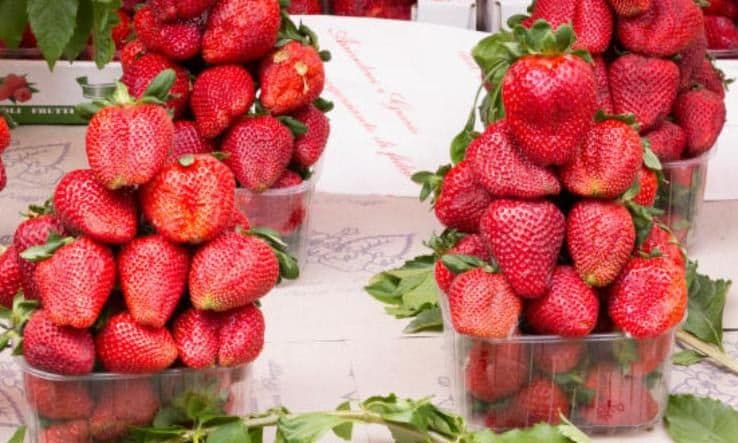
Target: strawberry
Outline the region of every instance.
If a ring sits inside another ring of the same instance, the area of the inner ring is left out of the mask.
[[[168,329],[139,325],[128,312],[122,312],[111,317],[107,323],[95,338],[95,343],[98,359],[106,370],[111,372],[132,373],[150,373],[162,371],[172,365],[177,357],[177,347]]]
[[[111,251],[105,246],[87,237],[81,237],[58,248],[51,257],[39,263],[36,268],[34,278],[38,286],[40,297],[49,318],[59,326],[69,326],[77,328],[89,328],[95,323],[113,288],[116,280],[115,262]]]
[[[679,126],[666,119],[658,126],[643,136],[649,141],[651,149],[661,161],[670,161],[679,160],[686,148],[687,140],[684,130]]]
[[[24,103],[28,101],[32,98],[32,92],[30,88],[26,87],[21,87],[23,88],[16,89],[13,95],[14,100],[19,103]]]
[[[550,379],[544,378],[537,378],[519,392],[515,397],[511,406],[515,410],[526,411],[526,425],[532,425],[541,422],[545,422],[553,425],[557,424],[561,421],[560,415],[568,416],[570,409],[566,394]]]
[[[289,129],[274,117],[267,115],[245,118],[233,126],[227,134],[220,149],[230,155],[224,161],[231,169],[241,185],[254,192],[261,192],[271,187],[286,169],[293,154],[293,137]]]
[[[291,14],[299,15],[300,14],[322,14],[322,6],[320,0],[295,0],[291,2],[288,11]]]
[[[467,161],[462,161],[450,169],[443,178],[439,194],[434,206],[435,215],[441,223],[451,229],[456,229],[462,232],[475,233],[479,231],[479,223],[482,216],[491,201],[491,197],[483,187],[476,182],[471,164]]]
[[[597,123],[587,132],[582,146],[571,162],[562,168],[561,177],[566,188],[571,192],[580,196],[613,199],[619,196],[631,187],[643,162],[643,149],[638,132],[629,124],[618,119],[607,119]]]
[[[694,79],[702,68],[703,61],[707,60],[707,41],[704,30],[701,30],[696,37],[685,50],[683,50],[676,61],[680,70],[680,90],[689,89],[692,85]]]
[[[191,19],[200,17],[205,12],[215,4],[218,0],[150,0],[151,6],[159,20],[164,22],[173,21],[177,19]]]
[[[295,136],[294,147],[293,162],[303,168],[307,168],[317,163],[327,144],[330,132],[330,124],[326,115],[313,105],[309,105],[293,114],[293,117],[305,125],[307,129],[307,133]]]
[[[130,92],[135,98],[139,99],[143,97],[144,93],[156,76],[166,69],[173,69],[177,77],[170,91],[171,99],[167,101],[167,108],[173,110],[175,118],[180,117],[186,112],[189,100],[190,90],[190,76],[188,71],[181,66],[170,61],[165,57],[161,55],[153,53],[149,53],[141,56],[125,67],[121,82],[127,86]]]
[[[526,318],[529,324],[537,333],[558,335],[569,337],[587,336],[595,327],[599,311],[599,300],[596,293],[584,283],[574,269],[569,266],[560,266],[554,271],[549,290],[545,296],[532,300],[526,307]]]
[[[40,430],[38,437],[38,443],[86,443],[90,441],[89,423],[85,420],[72,420],[74,421],[61,422],[52,424]]]
[[[21,290],[23,278],[20,261],[14,245],[11,245],[6,248],[0,246],[0,276],[0,305],[11,309],[16,294]]]
[[[467,255],[479,258],[485,261],[490,260],[490,255],[484,240],[480,235],[475,234],[471,234],[463,237],[451,248],[446,253],[450,255],[457,254]],[[441,259],[435,262],[434,273],[436,283],[443,293],[448,293],[453,280],[456,275],[446,267]]]
[[[17,254],[22,276],[22,287],[25,299],[38,300],[40,296],[37,283],[34,278],[36,263],[21,258],[19,255],[32,246],[39,246],[45,244],[49,236],[53,234],[60,236],[64,234],[64,230],[59,220],[51,214],[46,214],[24,220],[17,228],[14,235],[13,244],[15,250]]]
[[[482,401],[493,402],[508,396],[518,391],[527,380],[528,376],[528,360],[521,345],[516,343],[492,344],[474,341],[469,352],[464,370],[464,377],[465,389],[474,397]]]
[[[456,331],[461,334],[477,337],[507,337],[517,328],[522,308],[522,302],[515,294],[503,275],[490,273],[483,269],[477,268],[459,275],[452,283],[448,293],[448,298],[452,323]]]
[[[134,25],[137,36],[149,51],[160,53],[170,59],[177,61],[187,60],[199,54],[201,46],[201,32],[200,25],[197,20],[180,20],[170,23],[163,23],[158,21],[151,7],[147,5],[138,9],[134,17]]]
[[[590,125],[596,106],[596,84],[592,67],[583,59],[568,52],[569,47],[561,51],[545,49],[545,41],[554,41],[558,47],[564,47],[572,41],[566,27],[561,27],[554,34],[544,22],[538,22],[529,32],[528,39],[533,40],[533,45],[525,45],[530,51],[515,61],[504,76],[502,84],[502,99],[512,137],[524,155],[533,162],[542,166],[565,164],[571,159]]]
[[[717,16],[705,15],[704,20],[705,33],[709,49],[733,49],[738,48],[738,29],[730,18],[721,16]]]
[[[140,324],[157,328],[163,327],[171,316],[185,290],[189,268],[190,257],[187,250],[170,242],[160,234],[138,238],[123,247],[118,258],[118,270],[120,277],[120,284],[130,315]]]
[[[42,309],[33,313],[23,332],[23,354],[26,361],[29,365],[37,369],[63,375],[85,375],[92,371],[95,360],[95,349],[92,336],[89,331],[75,328],[58,326],[51,320],[47,311]]]
[[[642,251],[649,255],[657,251],[664,257],[672,261],[678,269],[685,269],[686,263],[686,258],[685,253],[674,234],[665,227],[659,224],[654,224],[651,230],[644,240],[641,246]]]
[[[567,244],[577,272],[588,285],[596,287],[605,287],[615,280],[628,261],[635,247],[636,233],[634,223],[629,211],[618,203],[592,200],[582,200],[574,205],[568,215],[567,222]]]
[[[606,51],[612,39],[614,26],[612,12],[606,0],[537,0],[534,4],[531,22],[541,19],[546,20],[553,29],[570,22],[577,37],[574,47],[578,49],[584,49],[593,54],[600,54]]]
[[[0,153],[1,155],[10,144],[11,138],[10,132],[10,128],[5,118],[0,117]],[[7,83],[7,76],[3,85]]]
[[[652,5],[652,0],[608,0],[616,14],[620,17],[633,17],[641,15],[651,9]]]
[[[284,114],[309,105],[320,96],[325,84],[325,74],[323,63],[315,47],[292,41],[274,51],[262,60],[259,69],[259,81],[261,89],[260,101],[263,106],[274,114]]]
[[[625,54],[614,61],[609,68],[609,79],[615,113],[620,114],[633,113],[641,130],[645,131],[656,127],[669,113],[676,98],[679,86],[680,78],[679,68],[673,61],[646,57],[634,54]]]
[[[4,190],[7,184],[7,175],[4,164],[2,160],[2,158],[0,158],[0,191]]]
[[[159,232],[170,240],[179,243],[200,243],[216,237],[230,222],[234,208],[235,180],[229,168],[210,154],[199,154],[190,156],[183,156],[178,161],[165,166],[153,181],[142,188],[141,195],[143,213]]]
[[[303,182],[303,178],[297,173],[289,169],[284,171],[284,172],[274,184],[272,187],[274,189],[279,189],[291,187],[295,186],[299,186]]]
[[[645,377],[661,367],[670,364],[670,358],[673,345],[671,339],[667,334],[659,337],[637,340],[637,358],[629,367],[629,373],[635,377]]]
[[[251,304],[222,313],[220,322],[218,360],[219,365],[225,367],[232,367],[252,362],[260,353],[264,344],[265,325],[263,315],[258,307],[252,304]]]
[[[482,234],[488,243],[492,256],[496,258],[502,271],[517,295],[528,298],[533,298],[545,295],[554,271],[566,228],[564,216],[556,206],[546,201],[536,201],[528,202],[501,199],[493,202],[483,215],[480,224]]]
[[[206,310],[223,311],[247,305],[267,294],[276,285],[280,272],[279,265],[276,255],[267,242],[254,236],[230,231],[226,231],[214,240],[200,248],[194,255],[189,276],[189,287],[192,304],[198,309]]]
[[[148,378],[129,378],[103,383],[100,387],[97,397],[97,403],[89,422],[90,432],[95,440],[107,441],[114,440],[127,434],[131,427],[141,427],[150,425],[159,409],[159,399]]]
[[[75,170],[64,175],[56,187],[53,198],[54,207],[58,217],[68,232],[85,235],[96,241],[113,244],[121,244],[129,242],[135,237],[138,226],[138,216],[133,194],[124,190],[120,191],[112,191],[98,182],[93,171],[89,170]]]
[[[125,10],[121,9],[116,11],[118,16],[119,20],[118,24],[113,27],[112,32],[112,37],[115,44],[116,49],[120,49],[124,47],[131,33],[131,18]]]
[[[594,71],[596,83],[596,93],[598,110],[601,110],[607,114],[613,114],[614,112],[612,98],[610,90],[608,74],[608,67],[603,57],[599,56],[594,58]]]
[[[547,342],[534,345],[532,352],[532,360],[535,368],[547,374],[563,374],[574,370],[579,364],[585,354],[586,348],[583,343],[572,341],[570,342]]]
[[[676,267],[671,260],[662,257],[650,258],[635,257],[628,263],[609,291],[609,302],[608,311],[613,321],[619,328],[637,338],[657,337],[680,322],[685,314],[687,299],[685,271]]]
[[[280,7],[277,0],[219,0],[209,14],[207,23],[202,42],[202,56],[208,64],[244,63],[256,60],[264,56],[275,46],[280,25]]]
[[[159,170],[164,162],[173,142],[174,128],[171,120],[164,108],[158,105],[146,104],[131,105],[127,97],[124,103],[103,108],[92,117],[86,132],[86,151],[90,167],[95,173],[99,181],[107,187],[114,190],[126,186],[141,185],[150,181]]]
[[[91,413],[94,406],[94,402],[84,382],[47,379],[27,373],[24,376],[24,384],[26,397],[29,404],[38,414],[48,419],[58,420],[71,419],[86,419]]]
[[[690,155],[697,156],[712,148],[721,132],[726,120],[726,108],[725,103],[719,95],[706,89],[698,89],[680,93],[674,108],[675,121],[684,129],[687,140],[687,149]]]
[[[554,173],[545,168],[535,165],[521,154],[511,141],[508,125],[504,119],[487,127],[483,134],[474,140],[467,151],[467,160],[471,163],[476,179],[492,195],[496,197],[507,197],[534,198],[558,194],[560,190],[560,185]]]
[[[629,18],[621,17],[617,25],[617,34],[625,49],[652,57],[669,57],[677,54],[684,50],[698,35],[703,25],[703,18],[701,10],[693,0],[653,0],[653,6],[643,14]]]
[[[724,16],[729,18],[734,19],[738,18],[738,4],[731,0],[710,0],[708,5],[703,7],[703,11],[705,15],[715,15]]]
[[[725,96],[725,84],[724,73],[717,68],[709,58],[703,58],[701,69],[695,72],[693,78],[694,84],[703,86],[708,90],[718,94],[723,100]]]
[[[215,144],[212,140],[202,137],[194,122],[186,120],[179,120],[174,122],[174,143],[169,155],[168,161],[172,162],[177,160],[182,156],[188,154],[197,154],[213,152],[216,148]]]
[[[134,62],[147,53],[146,47],[141,40],[137,39],[133,39],[126,44],[120,51],[119,56],[120,60],[124,73]]]
[[[220,320],[216,314],[191,308],[178,316],[172,327],[172,334],[177,347],[179,358],[186,366],[193,368],[206,368],[215,366],[218,357]]]
[[[250,229],[251,225],[249,220],[246,216],[241,210],[234,206],[234,208],[231,219],[226,228],[226,230],[235,230],[240,228],[243,231],[247,231]]]
[[[580,405],[579,412],[587,423],[594,426],[616,427],[621,426],[640,426],[653,420],[658,416],[659,405],[653,398],[646,387],[639,378],[624,377],[617,367],[609,363],[599,363],[591,368],[584,385],[588,389],[595,392],[594,397],[589,405]]]
[[[246,113],[253,103],[255,90],[252,78],[248,71],[242,67],[234,65],[227,65],[208,68],[198,76],[194,83],[191,98],[191,107],[200,134],[206,138],[213,138],[219,135],[233,124],[238,118]]]
[[[502,432],[519,428],[526,428],[526,411],[522,411],[514,408],[512,403],[509,402],[499,407],[490,407],[484,421],[484,425],[488,428],[496,432]]]
[[[654,206],[656,200],[659,184],[659,180],[656,172],[644,166],[642,166],[639,171],[636,179],[639,184],[639,190],[637,195],[633,199],[634,202],[641,206],[650,207]]]

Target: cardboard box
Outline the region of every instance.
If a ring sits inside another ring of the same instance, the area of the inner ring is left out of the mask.
[[[58,61],[53,71],[49,70],[47,63],[43,60],[11,59],[0,59],[0,110],[6,110],[19,124],[85,124],[86,122],[75,115],[74,106],[82,102],[88,102],[95,98],[103,97],[115,87],[115,82],[123,73],[119,62],[112,62],[100,71],[92,61],[76,61],[72,63],[65,61]],[[27,90],[15,93],[11,90],[2,88],[8,76],[22,76],[27,84]]]
[[[418,0],[416,7],[415,19],[420,22],[424,22],[445,25],[474,30],[477,24],[477,5],[475,0]]]

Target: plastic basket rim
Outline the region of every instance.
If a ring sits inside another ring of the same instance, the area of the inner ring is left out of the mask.
[[[713,157],[717,150],[717,145],[714,145],[713,147],[696,157],[684,159],[669,161],[663,161],[662,164],[663,168],[666,169],[684,167],[693,166],[697,164],[701,164],[705,163]]]

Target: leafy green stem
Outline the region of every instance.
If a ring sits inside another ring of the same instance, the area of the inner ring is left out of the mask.
[[[702,354],[727,369],[738,375],[738,361],[719,349],[717,346],[703,341],[688,332],[680,329],[677,333],[677,339],[681,344]]]

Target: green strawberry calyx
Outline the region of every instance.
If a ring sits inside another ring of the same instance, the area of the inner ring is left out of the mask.
[[[439,258],[444,255],[462,239],[467,235],[454,229],[445,229],[440,235],[432,234],[430,239],[423,242],[423,245],[435,252],[435,256]]]
[[[496,263],[487,262],[477,257],[461,254],[446,254],[439,260],[453,273],[457,275],[478,268],[480,268],[489,273],[495,273],[499,272],[499,268]]]
[[[0,305],[0,317],[8,322],[6,323],[0,323],[0,328],[5,329],[0,335],[0,351],[15,345],[13,355],[22,355],[22,337],[25,326],[32,315],[39,308],[39,302],[35,300],[26,300],[22,291],[19,291],[13,299],[13,303],[11,309]]]
[[[290,130],[292,134],[295,138],[306,133],[308,129],[306,125],[300,121],[293,117],[289,116],[280,116],[276,118]]]
[[[435,172],[427,171],[420,171],[415,173],[411,176],[411,180],[415,183],[421,185],[420,201],[425,201],[430,195],[431,199],[431,204],[434,204],[440,193],[442,183],[445,176],[451,168],[451,165],[446,164],[439,167]]]
[[[281,16],[281,24],[276,45],[277,48],[280,48],[292,41],[296,41],[304,45],[311,46],[317,51],[320,57],[323,62],[329,62],[332,57],[330,51],[320,49],[319,39],[316,33],[310,28],[301,22],[298,27],[292,20],[287,10],[290,4],[290,0],[280,0]]]
[[[44,215],[53,214],[54,210],[53,203],[51,199],[47,199],[42,205],[34,204],[30,204],[26,212],[21,212],[21,216],[28,219],[35,218]]]
[[[288,246],[277,232],[271,229],[262,227],[254,227],[248,231],[244,231],[239,228],[238,231],[246,235],[252,235],[262,239],[270,245],[278,260],[280,271],[280,282],[282,278],[290,280],[298,279],[300,273],[298,264],[296,258],[289,253]]]
[[[72,237],[65,237],[60,235],[55,232],[51,232],[48,237],[46,243],[41,245],[32,246],[21,252],[19,257],[32,262],[39,262],[51,258],[58,249],[73,242],[76,238]]]

